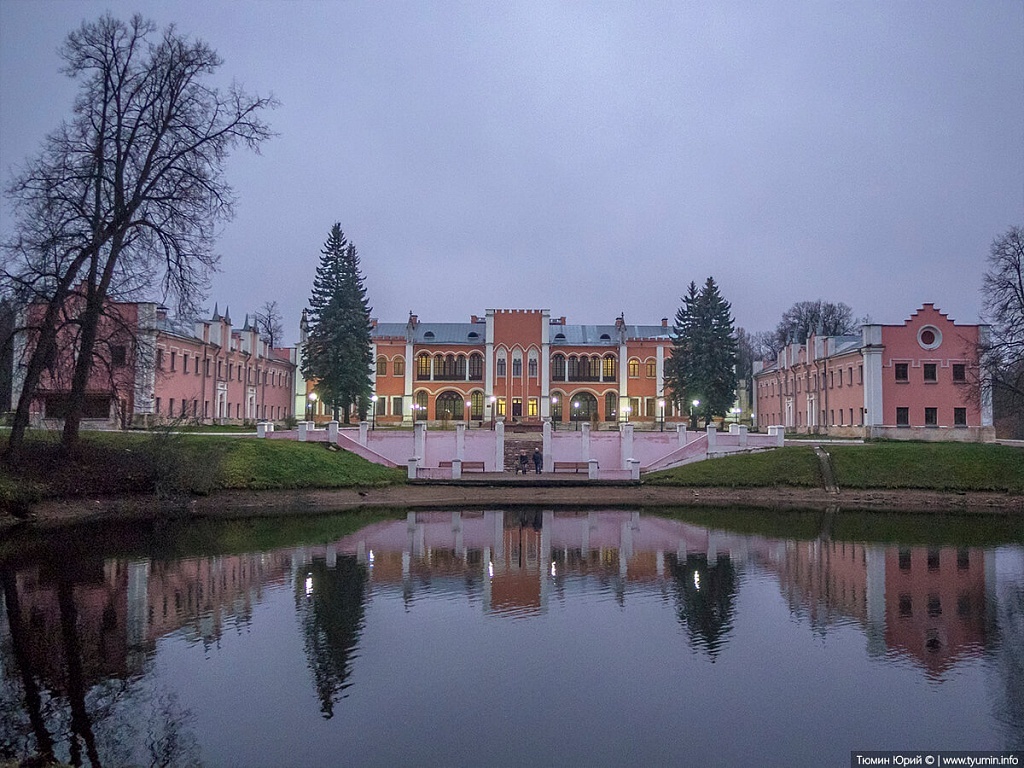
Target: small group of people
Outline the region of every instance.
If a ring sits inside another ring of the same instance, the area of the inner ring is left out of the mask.
[[[514,466],[514,472],[517,474],[521,473],[525,475],[529,472],[530,456],[524,451],[520,451],[518,458]],[[532,455],[532,461],[536,475],[542,473],[543,457],[539,448],[535,448]]]

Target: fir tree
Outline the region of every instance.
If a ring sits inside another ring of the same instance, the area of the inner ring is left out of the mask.
[[[359,268],[359,260],[355,246],[347,241],[339,223],[334,223],[324,247],[311,292],[307,339],[303,349],[302,370],[304,378],[316,381],[315,389],[321,401],[331,405],[334,419],[338,420],[340,411],[346,423],[350,423],[353,407],[361,419],[365,419],[372,389],[369,369],[372,362],[370,312]]]
[[[735,400],[737,348],[730,304],[722,296],[713,278],[709,277],[699,292],[692,281],[677,313],[673,330],[673,347],[666,370],[666,382],[676,402],[685,412],[694,399],[701,403],[695,411],[703,414],[706,422],[714,416],[725,416]]]

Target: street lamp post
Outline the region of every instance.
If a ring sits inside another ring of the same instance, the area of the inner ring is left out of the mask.
[[[490,403],[491,417],[491,428],[493,431],[495,427],[496,415],[496,407],[497,397],[493,395],[489,399]]]
[[[739,423],[739,419],[741,412],[741,408],[737,407],[730,408],[730,413],[733,415],[734,423]]]
[[[309,392],[307,396],[307,421],[313,421],[314,415],[315,404],[318,398],[316,392]]]
[[[471,400],[465,400],[466,416],[465,422],[467,429],[470,425],[471,412],[470,410],[472,405]]]
[[[556,406],[558,402],[558,396],[552,396],[551,399],[552,409],[552,413],[554,410],[554,406]],[[553,417],[553,412],[552,415],[551,422],[553,430],[557,430],[557,421]]]
[[[371,399],[371,429],[375,431],[375,424],[376,406],[378,399],[378,395],[372,395],[370,399]]]
[[[573,401],[573,419],[575,426],[575,430],[578,431],[579,429],[579,415],[580,401]]]
[[[692,402],[691,417],[692,425],[692,429],[695,430],[697,429],[697,410],[700,405],[699,399],[694,399]]]
[[[658,398],[658,404],[660,411],[660,427],[659,431],[664,431],[665,419],[665,406],[666,402],[664,398]]]

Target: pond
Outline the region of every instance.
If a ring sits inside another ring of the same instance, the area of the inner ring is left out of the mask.
[[[0,617],[0,760],[51,752],[64,761],[81,765],[358,766],[850,765],[853,750],[1024,750],[1024,553],[1019,519],[671,510],[659,515],[622,510],[563,511],[555,509],[427,512],[76,528],[0,546],[4,595]]]

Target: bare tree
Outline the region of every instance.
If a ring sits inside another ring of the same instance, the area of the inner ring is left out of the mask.
[[[268,344],[272,349],[280,346],[284,332],[282,315],[276,300],[265,302],[254,316],[255,326],[260,338]]]
[[[219,56],[204,42],[185,38],[172,25],[158,34],[154,24],[136,15],[127,23],[107,15],[70,33],[61,51],[65,73],[81,85],[71,117],[46,139],[39,155],[21,172],[8,189],[18,220],[16,238],[4,248],[4,274],[12,292],[37,309],[28,325],[31,352],[12,429],[7,458],[17,457],[28,421],[29,407],[48,359],[52,359],[57,339],[58,317],[72,295],[80,304],[76,354],[63,438],[66,449],[76,445],[85,395],[93,367],[99,320],[110,298],[136,295],[152,286],[160,286],[163,302],[172,301],[185,312],[202,297],[217,259],[212,250],[217,224],[231,217],[234,197],[222,171],[229,151],[240,144],[254,150],[271,134],[261,115],[275,100],[249,95],[233,84],[225,93],[204,82],[222,65]]]
[[[993,396],[1007,409],[1019,416],[1024,408],[1024,228],[1015,226],[993,241],[988,258],[988,269],[983,278],[983,305],[986,318],[991,326],[988,338],[982,340],[979,352],[982,364],[987,373]]]
[[[776,328],[773,348],[776,353],[789,343],[803,343],[811,333],[827,336],[847,335],[855,332],[860,322],[853,316],[851,308],[844,303],[833,303],[819,299],[815,301],[805,301],[797,302],[784,312],[782,318]]]

